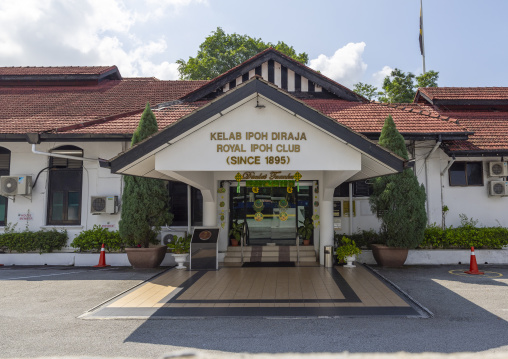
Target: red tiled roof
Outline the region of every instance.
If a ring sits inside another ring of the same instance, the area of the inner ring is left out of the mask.
[[[136,129],[139,123],[140,118],[140,114],[124,116],[101,123],[89,125],[67,131],[65,133],[109,134],[132,134]],[[177,104],[162,110],[154,110],[159,130],[160,130],[176,122],[183,117],[201,107],[207,103],[207,101],[197,101],[199,102]]]
[[[0,76],[12,76],[55,75],[99,75],[108,72],[108,71],[116,69],[116,66],[64,66],[60,67],[0,67]]]
[[[428,97],[431,101],[438,100],[508,100],[508,87],[432,87],[428,88],[419,88],[418,91]]]
[[[308,105],[316,109],[327,116],[332,118],[358,132],[366,134],[369,133],[380,133],[387,115],[391,115],[399,131],[403,134],[439,134],[462,133],[466,132],[465,128],[456,124],[453,119],[447,116],[441,116],[436,112],[426,107],[423,107],[417,104],[392,104],[370,103],[362,103],[331,99],[302,100]]]
[[[320,99],[318,100],[303,100],[307,105],[332,118],[355,131],[366,134],[371,133],[380,133],[386,117],[391,114],[400,132],[404,134],[465,134],[465,129],[449,119],[449,117],[440,117],[437,113],[413,104],[406,104],[389,106],[377,103],[369,103],[365,104],[337,99]],[[103,123],[72,130],[71,133],[104,133],[115,134],[132,133],[137,127],[139,120],[139,114],[119,118]],[[160,129],[172,124],[182,117],[201,107],[208,102],[204,101],[180,104],[160,111],[154,111]]]
[[[162,81],[150,79],[140,80],[105,80],[94,86],[57,86],[47,87],[43,86],[23,87],[0,87],[0,118],[1,124],[0,133],[14,133],[41,132],[72,125],[135,111],[142,112],[147,102],[153,105],[178,99],[194,89],[203,85],[207,81]]]
[[[452,141],[447,144],[450,151],[485,151],[508,150],[508,112],[447,112],[446,114],[458,119],[459,124],[474,133],[474,135],[470,135],[467,141]]]

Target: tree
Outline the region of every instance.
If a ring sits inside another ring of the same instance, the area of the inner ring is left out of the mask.
[[[419,75],[421,76],[416,76],[416,88],[431,87],[436,87],[438,86],[437,81],[439,77],[439,73],[435,71],[430,70],[424,74]]]
[[[354,86],[353,91],[371,101],[375,99],[379,94],[378,90],[375,86],[371,85],[360,82],[356,84],[354,84]]]
[[[414,97],[415,93],[414,86],[415,75],[410,72],[406,73],[396,68],[390,73],[390,76],[385,77],[383,84],[384,94],[380,97],[380,101],[384,102],[395,103],[408,103],[413,102]]]
[[[156,238],[162,225],[170,225],[172,221],[173,217],[168,208],[169,200],[168,192],[164,181],[150,178],[130,176],[124,176],[124,189],[122,197],[122,204],[121,219],[119,223],[119,233],[123,240],[130,246],[138,245],[147,248],[150,243],[157,244]],[[131,143],[132,146],[157,132],[158,128],[155,116],[147,103],[146,107],[142,115],[137,129],[133,135]]]
[[[266,43],[259,39],[253,38],[247,35],[231,34],[226,34],[219,26],[216,31],[206,38],[200,46],[196,57],[189,57],[188,61],[181,59],[177,60],[180,79],[193,80],[208,80],[214,78],[236,66],[262,51],[271,47],[291,57],[304,64],[308,63],[308,55],[304,53],[297,54],[293,47],[288,45],[281,41],[275,45],[271,43]]]
[[[376,213],[381,222],[381,233],[389,247],[415,248],[423,241],[427,218],[425,207],[426,192],[424,186],[419,184],[415,175],[411,169],[406,169],[401,173],[375,178],[373,185],[373,193],[369,199],[372,211]],[[407,160],[408,156],[403,137],[398,131],[391,116],[387,116],[379,140],[379,144]]]
[[[438,87],[437,81],[439,77],[439,73],[432,70],[418,76],[416,76],[410,72],[406,73],[396,68],[385,78],[383,84],[383,88],[384,92],[378,92],[378,89],[374,86],[360,82],[354,85],[354,91],[370,100],[374,99],[377,96],[379,96],[379,101],[391,103],[409,103],[413,102],[417,89],[421,87]]]

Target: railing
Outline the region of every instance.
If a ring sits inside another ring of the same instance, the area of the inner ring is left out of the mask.
[[[296,242],[297,258],[297,262],[299,265],[299,246],[300,238],[298,233],[297,232],[296,238]]]
[[[243,265],[244,261],[244,250],[243,252],[244,245],[248,244],[247,243],[249,232],[247,221],[246,220],[243,224],[243,228],[241,242],[241,262]]]

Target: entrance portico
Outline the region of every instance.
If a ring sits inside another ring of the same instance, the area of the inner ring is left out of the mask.
[[[282,189],[276,198],[283,198],[283,192],[298,191],[299,184],[294,176],[298,171],[301,175],[300,182],[312,183],[311,209],[302,215],[312,215],[315,223],[314,246],[320,253],[325,245],[333,245],[333,191],[340,183],[400,172],[403,168],[403,160],[355,132],[318,112],[276,87],[258,78],[253,78],[169,126],[140,144],[111,160],[111,170],[117,173],[181,181],[201,190],[203,197],[203,225],[221,227],[219,251],[224,251],[228,245],[228,229],[232,212],[230,197],[236,195],[237,185],[248,187],[246,173],[258,178],[269,177],[275,173],[284,178],[293,178],[288,185],[295,187]],[[235,178],[239,173],[241,177],[239,183]],[[295,215],[299,206],[296,202]]]

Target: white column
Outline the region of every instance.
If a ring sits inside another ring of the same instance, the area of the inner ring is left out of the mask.
[[[209,227],[213,227],[217,226],[217,206],[215,201],[211,202],[205,202],[204,200],[203,205],[203,225]]]
[[[320,249],[319,247],[320,255],[320,264],[324,266],[324,246],[334,245],[334,240],[333,215],[333,196],[330,200],[326,200],[322,198],[319,206],[320,208]]]

